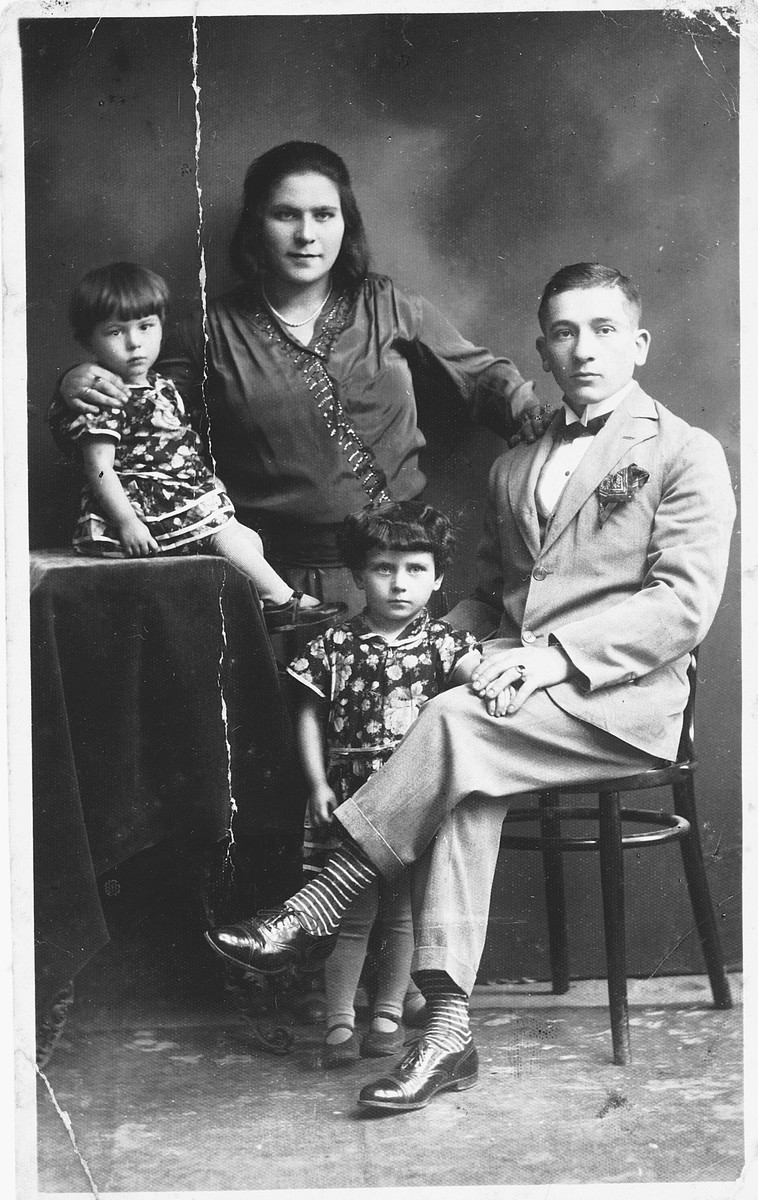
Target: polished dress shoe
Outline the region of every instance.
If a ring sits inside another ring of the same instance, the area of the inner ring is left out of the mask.
[[[205,935],[207,942],[221,955],[240,966],[266,974],[278,974],[287,972],[317,970],[336,946],[337,934],[322,936],[306,932],[293,911],[285,907],[263,912],[257,916],[229,926],[208,930]]]
[[[376,1108],[401,1112],[419,1109],[426,1106],[437,1093],[448,1090],[463,1090],[473,1087],[478,1082],[478,1056],[473,1041],[458,1052],[444,1050],[422,1038],[387,1075],[364,1087],[360,1093],[358,1102],[361,1107]]]

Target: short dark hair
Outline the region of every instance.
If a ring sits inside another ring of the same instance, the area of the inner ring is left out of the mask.
[[[244,280],[253,281],[266,271],[262,248],[263,211],[273,190],[285,177],[313,172],[322,175],[334,183],[339,193],[345,228],[342,244],[334,268],[335,279],[341,285],[354,286],[363,282],[369,272],[369,253],[363,221],[354,195],[348,169],[340,156],[323,145],[314,142],[290,141],[268,150],[253,161],[245,175],[243,207],[230,243],[229,256],[232,267]]]
[[[635,311],[639,321],[641,319],[642,305],[639,289],[635,283],[616,269],[593,263],[583,262],[566,266],[557,271],[548,282],[543,292],[538,311],[539,323],[544,333],[546,312],[549,301],[552,297],[570,290],[598,287],[618,288]]]
[[[346,566],[353,570],[361,570],[365,568],[369,553],[373,550],[395,550],[433,553],[436,575],[442,575],[452,560],[455,543],[451,522],[445,515],[422,501],[407,500],[369,506],[360,512],[347,516],[338,535],[339,547]]]
[[[69,304],[69,320],[75,336],[81,342],[86,342],[98,323],[111,319],[129,321],[156,314],[164,323],[169,303],[169,290],[163,278],[150,270],[132,262],[116,262],[93,270],[86,274],[74,290]]]

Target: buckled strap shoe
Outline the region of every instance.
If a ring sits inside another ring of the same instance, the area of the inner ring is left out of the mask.
[[[324,602],[311,606],[302,606],[302,591],[294,591],[289,600],[277,605],[264,600],[263,607],[264,622],[269,632],[290,632],[297,629],[306,629],[312,626],[323,626],[341,621],[347,613],[347,605],[343,602]]]
[[[478,1081],[478,1054],[472,1041],[459,1052],[446,1051],[422,1038],[387,1075],[364,1087],[360,1093],[358,1103],[362,1107],[398,1111],[411,1111],[425,1107],[437,1093],[448,1090],[460,1091],[473,1087]]]
[[[337,933],[324,936],[313,934],[304,929],[293,910],[285,907],[262,912],[255,917],[224,927],[208,930],[205,936],[211,947],[224,957],[240,966],[266,974],[279,974],[287,972],[317,970],[336,947]]]

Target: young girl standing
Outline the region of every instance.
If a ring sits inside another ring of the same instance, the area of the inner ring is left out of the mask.
[[[467,682],[480,659],[474,637],[430,616],[425,605],[440,586],[453,550],[453,536],[448,518],[420,501],[402,501],[371,508],[345,520],[341,541],[342,556],[367,600],[364,612],[316,637],[288,670],[301,685],[296,718],[297,739],[309,790],[306,819],[305,870],[315,876],[329,851],[341,843],[331,812],[354,793],[389,757],[428,699],[447,687]],[[408,878],[373,884],[345,915],[335,950],[325,965],[327,1028],[323,1059],[325,1067],[347,1064],[363,1056],[393,1055],[404,1043],[401,1022],[413,950],[413,935]],[[381,923],[376,994],[370,1028],[360,1046],[355,1033],[355,998],[372,928],[378,917]]]
[[[267,625],[272,629],[291,624],[321,623],[345,611],[345,605],[319,603],[314,597],[294,592],[266,561],[259,535],[236,520],[233,505],[220,482],[203,463],[201,438],[189,426],[181,397],[172,382],[150,371],[160,351],[169,290],[161,277],[135,263],[117,262],[88,273],[74,291],[69,311],[74,334],[98,365],[120,377],[131,395],[125,406],[63,415],[59,430],[79,446],[87,484],[73,541],[77,552],[109,556],[143,557],[158,553],[199,551],[223,556],[253,580],[262,601]]]

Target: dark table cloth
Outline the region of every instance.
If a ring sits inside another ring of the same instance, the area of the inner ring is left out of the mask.
[[[300,841],[302,796],[286,699],[254,589],[248,580],[222,559],[206,556],[141,560],[91,560],[63,551],[44,551],[31,556],[31,624],[34,878],[38,1012],[45,1012],[51,1000],[109,938],[96,878],[140,851],[173,837],[212,845],[228,836],[288,847]]]

